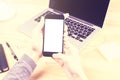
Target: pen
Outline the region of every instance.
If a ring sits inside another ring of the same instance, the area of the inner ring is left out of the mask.
[[[10,50],[12,55],[13,55],[14,59],[18,61],[18,59],[16,55],[11,47],[7,41],[6,44]]]

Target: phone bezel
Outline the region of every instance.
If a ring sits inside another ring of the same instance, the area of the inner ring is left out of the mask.
[[[62,15],[47,15],[45,16],[45,20],[48,19],[63,19],[63,22],[64,20],[64,16]],[[43,37],[43,56],[52,57],[52,54],[59,53],[57,52],[45,52],[44,50],[44,35]],[[62,41],[62,54],[63,52],[63,46],[64,46]],[[63,31],[63,40],[64,38],[64,29]],[[64,28],[64,22],[63,23],[63,30]],[[45,36],[45,28],[44,29],[44,34]],[[45,27],[45,25],[43,26]]]

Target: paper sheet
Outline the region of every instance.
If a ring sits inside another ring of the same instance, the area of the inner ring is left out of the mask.
[[[111,60],[120,58],[120,45],[115,42],[110,42],[103,44],[99,47],[98,48],[98,49],[100,52],[106,59],[111,61]]]

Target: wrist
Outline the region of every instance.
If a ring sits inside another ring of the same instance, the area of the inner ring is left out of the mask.
[[[42,52],[37,51],[32,48],[30,48],[27,52],[28,55],[36,64],[37,62],[42,56],[42,54],[41,56]]]

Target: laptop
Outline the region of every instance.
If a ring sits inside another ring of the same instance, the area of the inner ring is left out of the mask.
[[[68,40],[80,50],[81,49],[87,44],[90,39],[92,39],[94,35],[98,33],[103,27],[104,20],[105,18],[109,3],[109,0],[50,0],[49,3],[49,7],[50,8],[46,9],[33,17],[18,27],[18,30],[24,33],[29,36],[31,36],[32,31],[35,27],[40,22],[41,16],[44,16],[49,14],[54,15],[60,14],[69,13],[69,15],[64,21],[68,28]]]

